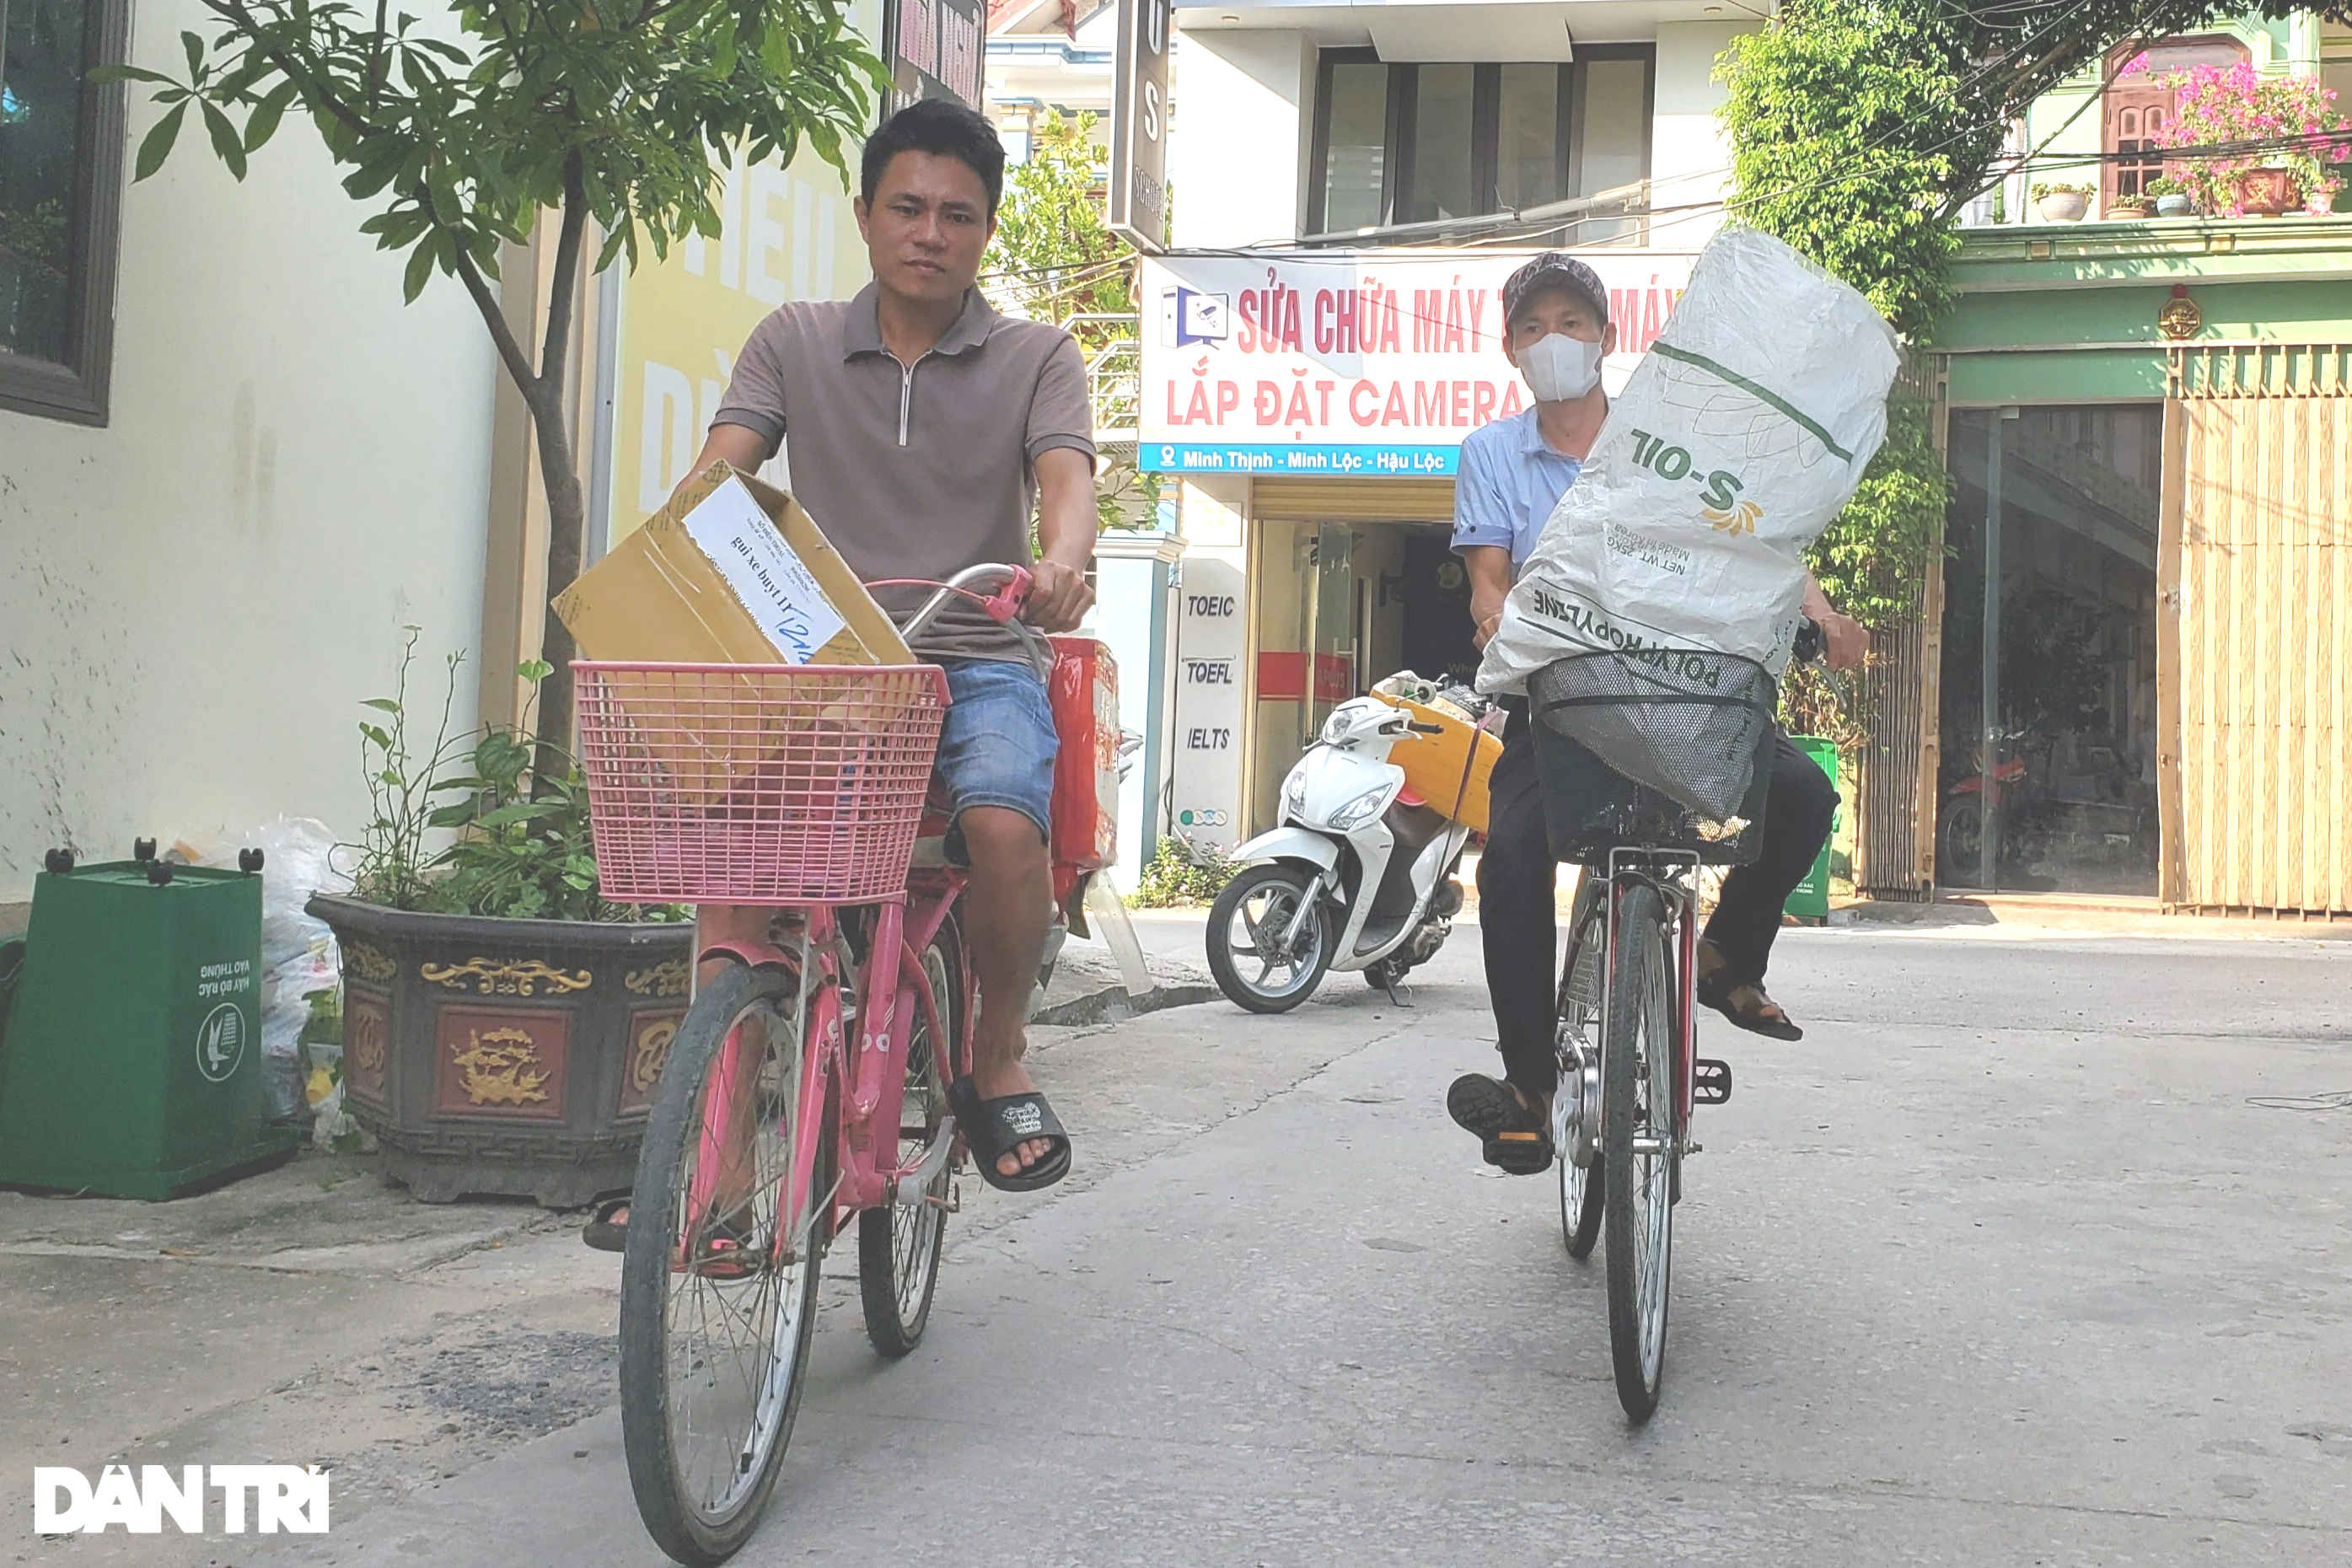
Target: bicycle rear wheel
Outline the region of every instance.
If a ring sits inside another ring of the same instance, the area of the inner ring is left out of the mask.
[[[1602,1166],[1608,1195],[1605,1216],[1611,1333],[1616,1387],[1623,1408],[1636,1423],[1647,1420],[1656,1407],[1662,1377],[1669,1290],[1675,1102],[1674,1083],[1675,1043],[1671,1005],[1664,900],[1657,888],[1629,880],[1617,889],[1602,1056]]]
[[[697,995],[670,1051],[646,1128],[624,1255],[620,1348],[625,1450],[638,1510],[656,1543],[675,1560],[702,1568],[723,1562],[748,1541],[770,1496],[799,1402],[814,1319],[824,1226],[783,1211],[794,1147],[824,1131],[799,1126],[803,1006],[798,973],[732,963]],[[820,1145],[813,1193],[829,1193],[832,1174]]]
[[[1557,999],[1559,1082],[1554,1100],[1554,1138],[1559,1173],[1562,1234],[1568,1255],[1580,1261],[1587,1258],[1601,1237],[1606,1185],[1599,1156],[1601,1108],[1600,1028],[1605,942],[1605,904],[1601,896],[1601,879],[1589,870],[1580,877],[1569,924],[1570,938]]]
[[[936,1287],[952,1171],[944,1163],[916,1203],[900,1202],[895,1191],[889,1202],[859,1215],[859,1268],[862,1305],[870,1340],[881,1353],[895,1358],[911,1352],[924,1332]],[[962,947],[957,926],[950,921],[923,952],[921,963],[936,999],[944,1040],[935,1040],[928,1020],[918,1003],[905,1064],[897,1162],[902,1167],[917,1164],[953,1131],[947,1115],[947,1085],[970,1068],[962,1057]]]

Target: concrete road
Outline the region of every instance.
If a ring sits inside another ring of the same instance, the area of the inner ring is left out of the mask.
[[[1784,942],[1775,989],[1811,1032],[1789,1047],[1706,1027],[1702,1048],[1734,1059],[1738,1098],[1703,1117],[1678,1225],[1666,1399],[1646,1429],[1629,1429],[1610,1386],[1602,1270],[1562,1254],[1552,1183],[1489,1173],[1439,1105],[1450,1077],[1492,1060],[1471,928],[1401,1010],[1344,976],[1294,1016],[1256,1021],[1218,1002],[1042,1043],[1036,1063],[1080,1138],[1079,1174],[1051,1196],[1013,1201],[967,1187],[928,1342],[894,1365],[867,1349],[845,1279],[833,1282],[781,1491],[744,1564],[895,1561],[1096,1564],[2352,1564],[2352,1029],[2344,1020],[2352,951],[2322,943],[2026,938],[1994,932],[1801,931]],[[490,1567],[651,1564],[608,1411],[256,1560]]]

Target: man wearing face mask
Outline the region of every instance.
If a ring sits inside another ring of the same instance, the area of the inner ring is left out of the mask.
[[[1504,285],[1505,355],[1528,384],[1534,405],[1477,429],[1464,440],[1456,484],[1454,546],[1470,575],[1475,646],[1483,649],[1495,633],[1517,572],[1533,551],[1556,503],[1576,479],[1609,412],[1600,364],[1618,345],[1604,284],[1587,264],[1549,251],[1517,269]],[[1491,774],[1488,836],[1477,871],[1485,963],[1505,1075],[1465,1074],[1448,1090],[1448,1110],[1457,1123],[1481,1138],[1486,1162],[1512,1173],[1539,1173],[1551,1164],[1549,1104],[1556,1086],[1557,869],[1549,845],[1537,765],[1523,699],[1506,699],[1505,748]],[[1763,973],[1785,900],[1826,842],[1836,796],[1822,773],[1782,738],[1774,763],[1762,849],[1756,865],[1733,873],[1699,948],[1698,997],[1742,1028],[1788,1040],[1802,1034],[1762,989]],[[1834,610],[1809,580],[1803,612],[1822,627],[1828,662],[1838,668],[1860,663],[1868,643],[1862,626]]]

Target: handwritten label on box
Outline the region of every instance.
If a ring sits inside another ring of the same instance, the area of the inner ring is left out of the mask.
[[[805,665],[845,626],[809,570],[740,482],[730,477],[685,517],[686,531],[716,567],[735,595],[759,625],[784,664]]]

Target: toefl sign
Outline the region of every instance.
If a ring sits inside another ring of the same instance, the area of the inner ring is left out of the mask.
[[[1527,387],[1503,355],[1502,283],[1534,252],[1412,251],[1181,255],[1144,258],[1139,466],[1160,472],[1409,477],[1453,475],[1468,430],[1528,407]],[[1654,339],[1689,278],[1693,252],[1578,251],[1607,285],[1620,350],[1603,363],[1604,384],[1613,395]]]
[[[327,1533],[330,1521],[330,1472],[314,1466],[230,1465],[168,1467],[143,1465],[135,1479],[128,1465],[110,1465],[94,1483],[79,1469],[63,1467],[34,1468],[34,1531],[37,1535],[103,1534],[118,1526],[130,1534],[161,1534],[167,1518],[180,1534],[201,1534],[207,1529],[207,1499],[216,1494],[219,1528],[227,1533]]]

